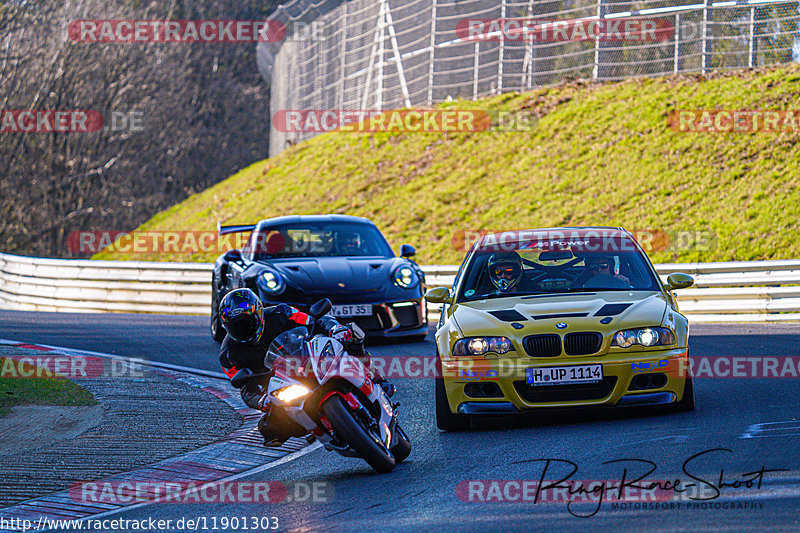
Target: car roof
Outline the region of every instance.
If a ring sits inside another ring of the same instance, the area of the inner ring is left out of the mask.
[[[499,241],[510,244],[529,241],[535,238],[540,239],[544,236],[548,239],[569,239],[591,237],[619,238],[626,237],[633,238],[631,234],[622,227],[606,226],[576,226],[574,227],[562,227],[540,228],[490,233],[480,237],[475,244],[476,249],[480,248],[487,242],[495,243]]]
[[[345,222],[366,224],[374,226],[374,223],[367,218],[347,215],[331,214],[323,215],[292,215],[276,217],[261,220],[258,225],[260,227],[286,224],[305,223],[334,222]]]

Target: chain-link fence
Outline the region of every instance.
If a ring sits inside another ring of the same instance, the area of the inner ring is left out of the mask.
[[[572,78],[599,80],[752,67],[800,60],[800,45],[798,0],[733,0],[727,1],[655,0],[633,1],[615,0],[408,0],[296,0],[279,8],[271,17],[286,26],[286,37],[280,41],[258,45],[258,67],[270,86],[272,115],[281,110],[369,110],[431,105],[455,97],[472,99],[501,92],[530,90]],[[270,135],[271,156],[315,133],[278,131],[273,125]]]

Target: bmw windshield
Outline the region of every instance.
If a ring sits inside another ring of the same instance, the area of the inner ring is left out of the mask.
[[[646,258],[634,241],[623,236],[612,239],[586,237],[564,242],[535,240],[479,247],[471,256],[461,284],[458,301],[462,302],[494,298],[563,293],[631,290],[644,291],[660,291],[661,287],[653,274]]]

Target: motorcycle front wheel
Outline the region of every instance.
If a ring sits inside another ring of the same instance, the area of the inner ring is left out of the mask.
[[[374,437],[368,431],[357,419],[355,414],[349,409],[338,395],[333,395],[320,407],[330,422],[337,436],[351,446],[371,466],[379,473],[386,473],[391,472],[395,465],[395,460],[391,452]]]

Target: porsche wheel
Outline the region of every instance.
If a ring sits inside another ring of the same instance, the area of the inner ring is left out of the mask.
[[[219,318],[218,303],[218,297],[212,296],[211,314],[210,323],[210,330],[211,336],[214,341],[219,343],[223,340],[227,333]]]

